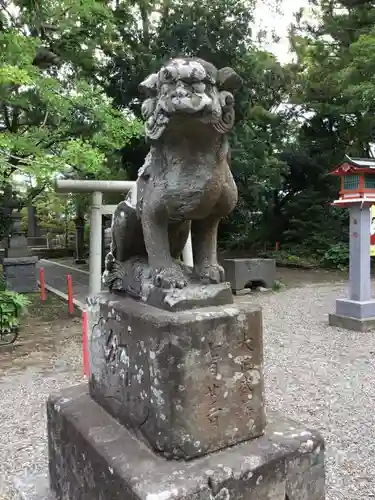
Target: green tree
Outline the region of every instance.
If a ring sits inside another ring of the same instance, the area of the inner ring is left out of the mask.
[[[142,134],[142,124],[128,113],[117,110],[99,82],[87,78],[78,70],[77,61],[81,59],[81,66],[93,65],[98,56],[96,51],[111,22],[111,10],[100,1],[94,0],[62,1],[57,4],[51,1],[37,2],[1,0],[3,7],[0,18],[0,183],[9,182],[16,173],[33,177],[35,189],[30,192],[33,197],[58,172],[73,169],[81,176],[106,176],[114,162],[112,155],[134,137]],[[90,33],[87,25],[96,26]],[[85,25],[85,30],[78,28]]]
[[[295,57],[295,62],[289,66],[293,75],[290,91],[290,101],[297,126],[281,156],[287,167],[283,174],[282,189],[276,193],[273,209],[274,226],[278,228],[280,241],[287,247],[310,253],[323,253],[334,244],[347,240],[347,213],[330,207],[331,201],[337,197],[338,189],[337,180],[328,175],[347,153],[352,156],[370,156],[374,135],[375,119],[373,99],[375,86],[373,79],[375,38],[374,33],[375,10],[373,1],[344,0],[340,1],[324,0],[310,1],[313,17],[307,18],[302,11],[297,13],[295,22],[290,31],[291,44]]]

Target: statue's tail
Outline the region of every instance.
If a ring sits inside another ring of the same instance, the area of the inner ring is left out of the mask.
[[[136,206],[132,202],[130,193],[126,199],[118,204],[112,218],[110,252],[107,254],[105,262],[105,271],[103,277],[103,281],[108,288],[113,288],[113,283],[121,277],[118,274],[118,264],[126,261],[135,256],[147,256],[144,242],[141,221],[137,214]]]

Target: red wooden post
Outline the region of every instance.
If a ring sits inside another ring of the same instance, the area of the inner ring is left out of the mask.
[[[45,281],[44,268],[40,268],[40,293],[41,301],[44,302],[45,302],[46,298],[45,285]]]
[[[279,251],[279,241],[276,241],[275,244],[275,250],[278,251]]]
[[[88,315],[87,311],[83,311],[82,314],[82,350],[83,368],[83,372],[84,376],[89,376],[89,366],[88,343]]]
[[[68,303],[69,313],[72,314],[74,313],[73,293],[72,282],[72,277],[69,273],[67,276],[68,295]]]

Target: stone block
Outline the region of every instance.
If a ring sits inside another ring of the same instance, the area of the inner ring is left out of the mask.
[[[28,237],[27,240],[27,245],[32,248],[35,247],[42,247],[44,248],[48,246],[47,243],[47,238],[45,237]]]
[[[345,316],[355,318],[362,320],[370,318],[371,319],[375,317],[375,300],[363,301],[358,301],[347,299],[336,299],[336,314],[341,316]]]
[[[48,428],[50,484],[58,500],[261,500],[324,500],[324,443],[319,434],[271,414],[264,436],[237,445],[190,461],[167,460],[155,453],[112,417],[90,397],[85,386],[77,386],[63,391],[49,399],[48,406]],[[33,497],[28,500],[40,500]]]
[[[357,301],[349,299],[336,299],[336,309],[335,313],[329,314],[329,325],[349,330],[365,332],[366,331],[370,331],[375,329],[375,300],[363,301]]]
[[[276,261],[273,259],[255,259],[240,258],[236,259],[224,259],[224,266],[226,279],[230,282],[232,290],[235,293],[246,288],[250,288],[252,286],[262,286],[268,288],[272,288],[276,278]]]
[[[369,318],[360,319],[347,316],[339,315],[332,312],[329,316],[329,325],[348,330],[362,332],[375,331],[375,317]]]
[[[9,289],[19,293],[28,293],[37,291],[36,263],[38,262],[38,257],[12,257],[12,258],[3,258],[3,272],[5,280]]]
[[[188,459],[214,451],[260,435],[264,432],[265,420],[263,401],[263,373],[262,316],[260,308],[247,303],[174,312],[165,311],[131,299],[108,293],[103,293],[88,300],[89,323],[90,391],[93,398],[124,425],[132,429],[151,447],[167,457]]]

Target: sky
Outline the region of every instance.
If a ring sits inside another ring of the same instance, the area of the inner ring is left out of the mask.
[[[258,0],[256,14],[256,25],[269,31],[274,30],[281,39],[279,43],[274,43],[271,41],[263,47],[274,53],[281,63],[285,63],[290,61],[291,57],[289,53],[289,44],[287,39],[288,27],[294,20],[294,14],[300,7],[308,7],[308,0],[281,0],[280,4],[280,12],[276,13],[271,7],[267,6],[267,3],[262,0]]]

